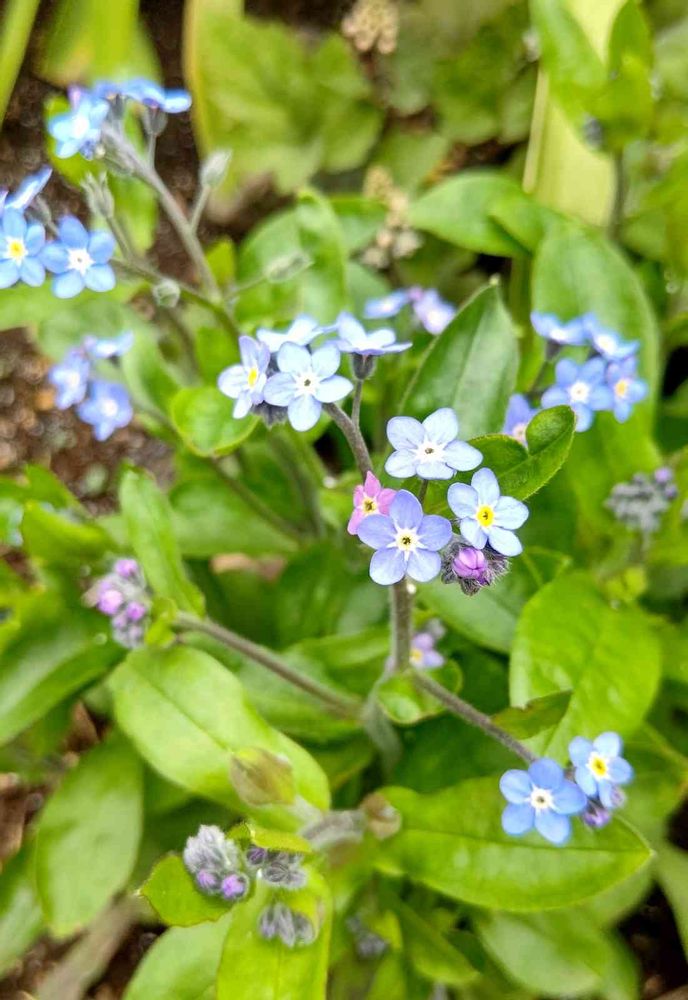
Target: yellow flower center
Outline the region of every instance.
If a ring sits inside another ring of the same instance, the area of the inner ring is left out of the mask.
[[[494,511],[492,507],[488,505],[484,505],[479,507],[476,513],[476,517],[480,524],[485,527],[489,527],[494,521]]]
[[[398,529],[395,541],[396,547],[408,554],[414,551],[418,547],[419,541],[417,533],[414,529],[407,528]]]
[[[247,374],[247,381],[250,388],[254,387],[259,377],[259,372],[258,367],[254,366],[250,368]]]
[[[14,262],[19,264],[23,261],[27,254],[27,250],[23,240],[16,238],[12,238],[7,241],[6,257]]]
[[[378,508],[376,501],[372,498],[368,497],[365,497],[362,504],[362,508],[365,514],[370,514],[376,511]]]
[[[626,378],[621,378],[615,383],[614,390],[616,395],[621,398],[625,398],[627,394],[630,384],[630,380]]]
[[[608,773],[608,767],[607,760],[601,755],[596,753],[592,753],[588,761],[588,767],[595,777],[599,779],[605,778]]]
[[[410,660],[413,665],[421,664],[423,660],[423,653],[420,649],[412,647],[410,653]]]

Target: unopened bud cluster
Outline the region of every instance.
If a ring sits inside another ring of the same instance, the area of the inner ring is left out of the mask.
[[[251,879],[245,868],[243,854],[236,842],[227,839],[218,826],[202,825],[196,835],[188,838],[183,854],[183,859],[185,866],[194,879],[198,888],[206,895],[218,895],[231,903],[244,898],[251,888]]]
[[[289,948],[300,946],[306,946],[313,943],[317,936],[317,932],[311,920],[304,914],[299,912],[282,902],[275,902],[263,910],[260,916],[258,929],[261,936],[266,940],[273,940],[278,939]]]
[[[368,928],[364,923],[359,915],[355,915],[346,920],[346,925],[354,939],[354,947],[359,959],[375,959],[383,955],[389,949],[389,943],[381,936]]]
[[[357,0],[349,13],[343,20],[341,26],[342,33],[348,38],[359,52],[368,52],[375,49],[382,54],[390,54],[396,49],[399,29],[399,16],[396,0]]]
[[[509,559],[493,550],[487,543],[483,549],[477,549],[460,538],[456,538],[445,550],[442,561],[441,579],[445,584],[458,583],[464,593],[470,596],[475,594],[482,588],[490,585],[509,570]]]
[[[146,631],[151,602],[149,593],[138,562],[130,558],[121,558],[115,562],[112,571],[95,583],[85,595],[85,602],[111,618],[113,638],[122,646],[132,649],[141,645]]]
[[[364,184],[364,195],[381,201],[388,210],[384,223],[375,235],[374,241],[362,254],[363,264],[379,269],[386,269],[394,260],[410,256],[419,248],[422,242],[420,236],[408,223],[409,200],[407,194],[395,185],[389,172],[384,167],[376,166],[368,170]]]
[[[615,485],[609,498],[605,501],[605,505],[613,514],[615,518],[629,528],[647,534],[655,533],[659,528],[662,516],[678,494],[672,470],[667,467],[662,467],[650,475],[643,473],[635,473],[630,482],[620,483]]]

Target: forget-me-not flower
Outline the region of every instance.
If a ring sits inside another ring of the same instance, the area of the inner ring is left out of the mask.
[[[114,240],[110,233],[103,231],[88,232],[79,220],[72,216],[64,216],[58,225],[59,240],[49,243],[43,251],[42,259],[46,267],[56,275],[53,281],[53,292],[59,298],[70,298],[78,294],[85,288],[100,292],[110,291],[115,286],[115,276],[109,261],[114,251]]]
[[[337,320],[337,326],[338,338],[334,341],[337,347],[343,352],[373,357],[391,353],[398,353],[406,350],[412,346],[410,342],[400,343],[396,341],[396,334],[392,329],[382,328],[367,332],[361,323],[351,313],[341,312]]]
[[[145,78],[135,78],[122,84],[120,90],[121,94],[146,106],[170,114],[185,112],[191,107],[192,101],[191,95],[185,89],[166,89],[157,83]]]
[[[340,352],[334,344],[329,343],[311,353],[304,347],[291,343],[286,343],[279,350],[277,357],[279,372],[268,379],[263,392],[265,401],[273,405],[287,407],[289,421],[295,430],[307,431],[316,424],[320,416],[323,403],[331,403],[341,400],[354,388],[350,380],[336,373],[340,362]]]
[[[629,341],[624,340],[617,332],[602,325],[593,313],[589,313],[580,318],[584,325],[590,342],[597,352],[609,361],[620,361],[636,353],[640,345],[639,340]]]
[[[561,405],[570,405],[576,416],[576,430],[580,432],[587,430],[592,424],[594,412],[611,409],[613,402],[612,392],[605,383],[606,365],[602,358],[597,357],[589,360],[580,365],[569,359],[560,360],[555,367],[556,384],[545,390],[541,400],[543,409]]]
[[[370,566],[370,576],[377,584],[390,585],[398,582],[406,575],[419,582],[426,582],[438,575],[441,567],[441,559],[439,552],[451,539],[452,531],[450,522],[440,515],[425,515],[418,499],[410,491],[400,490],[391,503],[388,515],[373,514],[362,521],[358,529],[358,537],[367,545],[377,550],[373,555]]]
[[[90,357],[94,360],[109,359],[122,356],[130,350],[134,342],[134,335],[132,331],[123,331],[122,333],[113,337],[99,338],[92,335],[86,335],[82,342],[84,348]]]
[[[367,319],[385,319],[395,317],[410,301],[409,291],[405,289],[398,289],[383,296],[369,300],[365,303],[363,315]]]
[[[531,316],[531,322],[538,335],[559,345],[581,345],[586,343],[588,338],[587,327],[582,317],[577,317],[565,323],[553,314],[532,311]]]
[[[502,433],[510,436],[526,447],[527,445],[526,433],[528,425],[532,419],[539,411],[531,406],[525,395],[518,393],[511,396],[507,408]]]
[[[605,732],[592,741],[581,737],[576,737],[569,743],[569,753],[571,761],[575,768],[574,776],[576,782],[587,796],[596,796],[604,807],[608,809],[616,808],[623,800],[623,793],[619,793],[618,786],[630,783],[634,775],[633,768],[621,755],[623,751],[623,743],[620,736],[614,732]]]
[[[423,669],[434,669],[443,666],[445,662],[445,658],[435,647],[437,639],[435,635],[429,631],[424,631],[416,633],[412,638],[410,646],[410,662],[413,667]]]
[[[516,769],[509,770],[500,778],[500,789],[508,804],[502,812],[502,827],[507,834],[519,836],[534,828],[546,839],[556,845],[562,845],[569,838],[571,829],[570,816],[580,813],[587,805],[587,796],[575,783],[567,779],[562,766],[548,758],[543,758],[531,764],[527,771]]]
[[[7,208],[0,216],[0,289],[11,287],[20,280],[33,287],[41,286],[45,278],[45,269],[40,256],[44,250],[45,232],[43,226],[36,222],[28,222],[20,212],[12,208]]]
[[[23,212],[33,201],[43,189],[52,175],[52,170],[48,167],[43,167],[34,174],[26,176],[15,191],[10,193],[6,188],[0,188],[0,216],[4,210],[10,208]]]
[[[429,333],[435,335],[441,334],[457,314],[456,307],[443,299],[435,289],[428,289],[410,288],[411,305],[416,318],[423,328]]]
[[[513,531],[524,523],[530,514],[526,505],[512,497],[501,496],[498,481],[493,471],[483,467],[472,476],[471,485],[457,483],[450,486],[447,496],[448,503],[458,519],[461,534],[474,548],[483,549],[488,542],[492,549],[503,555],[514,556],[522,552],[522,544]]]
[[[298,315],[285,332],[279,332],[260,327],[256,332],[256,337],[259,342],[267,345],[271,353],[276,354],[284,344],[295,344],[303,347],[309,345],[314,338],[323,331],[315,319],[305,314]]]
[[[441,408],[420,422],[414,418],[402,416],[392,418],[387,425],[387,437],[395,449],[385,462],[385,470],[397,479],[416,475],[424,479],[449,479],[458,471],[468,471],[478,466],[483,456],[476,448],[458,439],[459,424],[455,412],[449,408]]]
[[[606,381],[613,394],[612,409],[617,420],[624,423],[629,417],[635,404],[644,399],[648,392],[648,386],[646,381],[637,377],[637,358],[633,356],[620,361],[610,363],[607,368],[606,375]]]
[[[396,495],[396,491],[389,488],[384,488],[372,472],[368,471],[363,485],[359,484],[355,488],[353,494],[354,509],[348,522],[347,529],[349,534],[356,535],[360,524],[363,519],[373,514],[388,514],[391,503]]]
[[[235,400],[233,416],[238,419],[245,417],[253,406],[262,402],[264,398],[263,393],[267,380],[267,372],[270,361],[270,351],[267,345],[259,343],[248,336],[240,336],[239,343],[241,362],[231,366],[220,373],[217,384],[221,392]]]
[[[55,389],[55,405],[58,409],[63,410],[82,401],[86,394],[91,371],[91,366],[85,351],[81,348],[72,348],[67,353],[62,361],[51,367],[47,376],[48,381]]]
[[[110,104],[105,100],[86,90],[79,88],[71,88],[69,95],[72,106],[70,110],[49,119],[47,127],[49,132],[56,140],[56,155],[60,158],[68,158],[79,152],[88,159],[92,158],[96,147],[100,140],[102,126],[110,110]]]
[[[94,427],[94,436],[99,441],[103,441],[110,437],[116,430],[127,425],[133,417],[133,411],[130,399],[126,389],[121,385],[99,380],[94,380],[89,383],[87,396],[77,407],[77,413],[80,419]]]

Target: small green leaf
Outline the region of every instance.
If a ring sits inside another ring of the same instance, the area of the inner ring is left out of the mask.
[[[559,722],[565,713],[571,698],[572,691],[562,691],[531,700],[522,708],[510,707],[498,713],[493,717],[493,721],[502,728],[518,739],[525,739],[537,735],[543,731],[551,728]]]
[[[393,905],[399,919],[404,941],[404,949],[410,962],[423,977],[433,982],[455,987],[463,987],[478,977],[478,971],[473,967],[464,954],[451,944],[442,933],[407,904],[398,899]]]
[[[423,719],[439,714],[444,710],[436,699],[417,688],[411,677],[398,675],[389,677],[375,688],[376,698],[391,721],[400,725],[412,725]],[[451,663],[450,665],[428,672],[431,677],[452,691],[456,691],[460,684],[460,671]]]
[[[257,417],[248,417],[241,420],[232,417],[234,402],[213,386],[180,389],[172,399],[170,410],[174,425],[189,448],[196,453],[202,455],[225,455],[231,453],[249,437],[259,422]]]
[[[27,844],[19,853],[4,865],[0,879],[0,976],[17,961],[39,936],[43,929],[43,916],[33,881],[33,867],[32,848]]]
[[[337,316],[348,304],[347,274],[346,269],[347,255],[342,232],[336,215],[328,200],[314,190],[304,190],[299,195],[296,211],[296,221],[302,250],[312,262],[303,279],[304,290],[302,305],[303,311],[316,317],[320,322],[327,323],[333,322]]]
[[[92,522],[80,522],[46,509],[43,505],[34,501],[30,501],[26,504],[21,526],[21,530],[27,552],[39,561],[59,566],[66,566],[72,570],[86,563],[92,563],[103,557],[106,551],[113,549],[113,542],[102,527]]]
[[[209,921],[216,921],[228,914],[229,904],[221,898],[205,895],[196,887],[192,877],[185,867],[182,858],[177,855],[168,855],[157,862],[151,873],[139,890],[140,894],[144,896],[164,923],[174,926],[187,927]]]

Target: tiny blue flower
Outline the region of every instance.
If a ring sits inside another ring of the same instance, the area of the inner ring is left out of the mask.
[[[546,339],[561,345],[581,345],[587,343],[588,333],[586,325],[583,318],[579,317],[567,322],[562,321],[556,315],[534,311],[531,315],[531,322],[537,334]]]
[[[513,530],[520,527],[530,515],[525,504],[511,497],[501,496],[498,481],[493,471],[483,467],[473,475],[470,486],[457,483],[450,486],[447,496],[448,504],[459,520],[460,533],[472,547],[483,549],[488,542],[493,550],[505,556],[516,556],[522,551],[522,545]]]
[[[121,385],[93,379],[88,386],[88,396],[77,406],[77,414],[84,422],[93,426],[95,438],[99,441],[103,441],[110,437],[117,429],[126,426],[131,420],[133,416],[133,409],[126,389]]]
[[[263,393],[267,380],[267,372],[270,361],[270,351],[267,345],[259,343],[247,336],[240,336],[239,341],[241,363],[230,366],[219,374],[217,385],[222,393],[235,400],[233,415],[237,420],[246,416],[253,406],[263,402],[264,397]]]
[[[320,416],[323,403],[332,403],[345,397],[354,388],[350,380],[336,373],[340,362],[340,352],[334,344],[329,343],[311,353],[304,347],[291,343],[285,343],[279,350],[277,361],[279,372],[268,379],[264,389],[264,401],[277,406],[287,406],[289,422],[296,431],[307,431],[316,424]]]
[[[191,107],[192,101],[191,95],[185,89],[166,89],[153,81],[143,78],[136,78],[121,85],[120,91],[122,95],[138,102],[148,107],[170,114],[185,112]]]
[[[435,289],[427,289],[413,288],[409,290],[413,311],[418,321],[428,333],[435,335],[441,334],[458,313],[455,307],[443,299]]]
[[[11,287],[20,280],[33,287],[41,286],[45,278],[45,269],[41,259],[45,243],[45,229],[37,222],[28,222],[20,212],[12,208],[7,208],[0,216],[0,289]]]
[[[115,337],[105,338],[97,338],[91,335],[84,336],[82,344],[84,348],[93,360],[108,359],[122,356],[130,350],[134,342],[134,335],[132,331],[124,331]]]
[[[52,175],[52,170],[48,167],[43,167],[37,173],[27,176],[13,193],[9,193],[6,188],[0,189],[0,216],[4,209],[13,208],[21,213],[28,207],[43,189]]]
[[[398,353],[404,351],[412,346],[410,342],[397,343],[395,331],[385,328],[377,329],[371,332],[367,332],[361,323],[348,313],[342,311],[337,320],[337,329],[339,336],[334,342],[341,351],[366,356],[378,356],[390,353]]]
[[[580,318],[584,325],[590,342],[597,352],[609,361],[620,361],[636,353],[640,345],[638,340],[626,341],[616,332],[602,325],[593,313],[589,313]]]
[[[110,110],[110,103],[81,88],[71,88],[70,93],[71,110],[53,117],[48,122],[48,131],[57,140],[56,155],[60,158],[68,158],[80,151],[85,158],[91,159],[101,136],[101,128]]]
[[[502,812],[502,827],[507,834],[517,836],[525,833],[534,827],[545,839],[558,846],[564,844],[568,840],[571,830],[570,816],[580,813],[587,805],[587,795],[574,783],[566,778],[562,766],[548,758],[543,758],[531,764],[527,771],[516,769],[507,771],[500,779],[500,789],[508,804]]]
[[[61,362],[50,368],[47,378],[49,382],[56,389],[55,404],[58,409],[63,410],[82,401],[86,394],[91,368],[90,362],[83,349],[79,348],[70,349]]]
[[[370,566],[370,576],[377,584],[390,585],[398,582],[406,575],[419,582],[427,582],[439,574],[441,566],[439,551],[450,541],[452,533],[451,525],[447,518],[436,515],[425,515],[418,499],[409,491],[399,490],[391,504],[388,515],[373,514],[363,519],[358,529],[358,537],[367,545],[377,550],[373,555]]]
[[[410,661],[413,666],[420,669],[435,669],[443,666],[445,662],[445,658],[440,652],[436,650],[435,645],[437,640],[435,635],[429,631],[424,631],[415,634],[411,639],[410,654]]]
[[[256,338],[261,344],[266,344],[272,354],[276,354],[284,344],[295,344],[303,347],[308,345],[319,334],[323,332],[316,320],[305,314],[296,317],[288,329],[282,333],[264,328],[259,328],[256,332]]]
[[[555,369],[556,377],[556,385],[550,387],[543,394],[541,402],[543,408],[550,408],[559,405],[570,405],[576,416],[576,430],[580,432],[587,430],[592,424],[594,411],[612,410],[613,400],[612,392],[605,383],[606,364],[602,358],[597,357],[578,365],[570,359],[564,359],[558,362]]]
[[[622,361],[609,363],[606,374],[606,380],[613,394],[612,409],[617,420],[624,423],[629,417],[635,404],[647,397],[648,389],[647,382],[637,377],[637,357],[627,357]]]
[[[408,290],[403,289],[399,289],[384,296],[368,300],[365,304],[363,316],[367,319],[385,319],[395,317],[410,301],[410,294]]]
[[[569,743],[569,753],[571,761],[575,768],[575,781],[587,796],[596,797],[606,809],[611,809],[619,805],[624,798],[616,786],[628,784],[634,777],[633,767],[622,757],[623,744],[619,735],[614,732],[605,732],[592,741],[581,737],[576,737]]]
[[[482,455],[477,449],[463,441],[458,440],[459,423],[455,413],[451,408],[441,408],[420,422],[411,417],[401,416],[392,418],[387,425],[387,437],[395,449],[385,462],[385,470],[397,479],[416,475],[424,479],[449,479],[458,471],[469,471],[481,463]]]
[[[101,292],[109,291],[115,286],[115,274],[109,262],[114,250],[114,239],[107,231],[88,232],[78,219],[72,216],[64,216],[58,224],[59,240],[49,243],[43,251],[42,260],[46,267],[56,275],[52,286],[54,294],[59,298],[72,298],[86,288]]]
[[[530,406],[527,398],[522,394],[514,394],[510,398],[505,417],[502,433],[511,436],[520,443],[527,447],[526,431],[530,421],[540,411]]]

